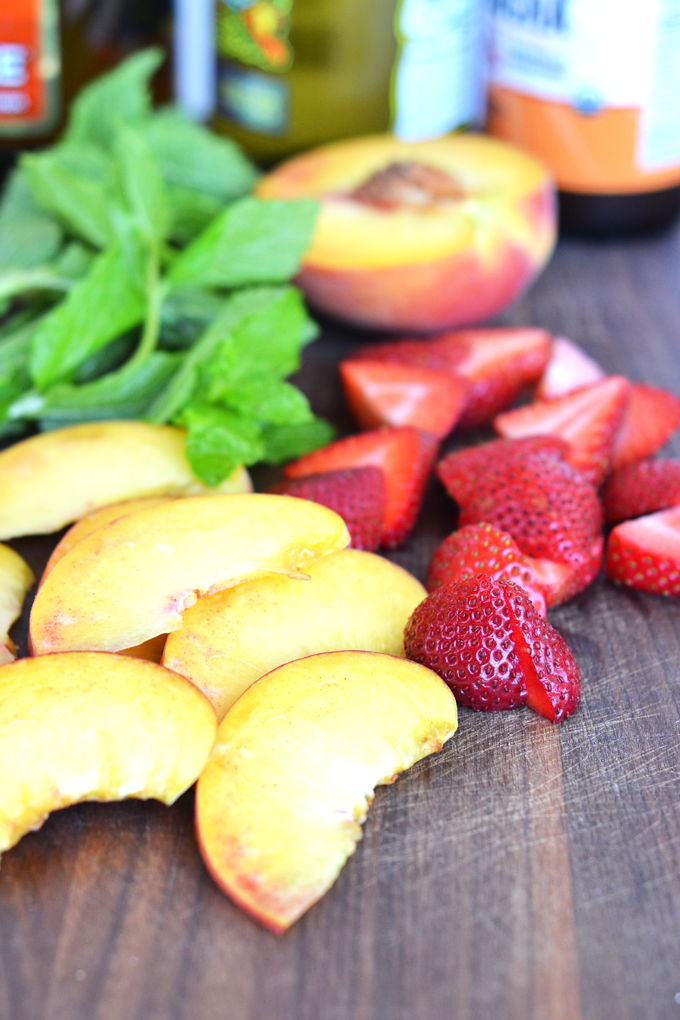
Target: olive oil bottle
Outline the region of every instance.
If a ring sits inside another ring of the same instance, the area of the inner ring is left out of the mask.
[[[482,69],[482,0],[216,0],[217,93],[216,128],[236,139],[255,157],[266,162],[338,138],[389,130],[410,141],[433,137],[480,120],[483,108]]]

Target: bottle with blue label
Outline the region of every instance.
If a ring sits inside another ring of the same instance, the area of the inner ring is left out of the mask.
[[[462,126],[480,123],[483,110],[483,0],[217,0],[216,40],[218,64],[216,127],[241,143],[254,157],[267,162],[335,139],[391,130],[407,141],[439,136]]]

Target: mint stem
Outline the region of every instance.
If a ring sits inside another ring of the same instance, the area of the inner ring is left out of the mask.
[[[167,282],[160,279],[159,266],[159,259],[157,250],[153,249],[149,253],[147,265],[147,311],[141,339],[138,347],[130,361],[129,365],[137,365],[146,360],[155,349],[159,338],[161,318],[161,308],[168,289]]]

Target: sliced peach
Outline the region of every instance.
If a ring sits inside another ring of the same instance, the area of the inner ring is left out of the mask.
[[[199,600],[184,616],[182,627],[169,636],[162,663],[191,680],[207,695],[221,720],[234,702],[256,679],[283,663],[319,652],[355,649],[403,655],[403,631],[412,611],[427,596],[424,587],[404,569],[373,553],[350,549],[323,558],[308,566],[309,581],[302,583],[283,576],[263,577]]]
[[[166,496],[152,496],[133,499],[104,506],[88,514],[73,525],[66,533],[54,549],[45,567],[41,580],[41,585],[58,561],[81,540],[102,526],[129,514],[167,502],[174,497]]]
[[[285,496],[259,494],[205,496],[176,500],[128,515],[103,526],[78,542],[53,568],[37,593],[31,614],[30,639],[34,654],[78,650],[119,651],[180,628],[183,612],[195,603],[198,597],[268,573],[299,574],[316,558],[348,546],[350,538],[342,517],[317,503]]]
[[[184,451],[185,432],[177,428],[130,421],[115,421],[74,426],[34,436],[0,452],[0,539],[55,531],[100,507],[128,499],[150,495],[189,495],[211,492],[250,492],[252,487],[245,468],[238,468],[215,490],[211,490],[193,475]]]
[[[261,198],[314,197],[322,206],[313,241],[297,280],[312,304],[346,321],[380,329],[429,331],[485,320],[501,311],[524,290],[549,259],[556,237],[554,187],[544,167],[536,159],[496,139],[470,134],[457,134],[436,140],[408,143],[389,136],[366,137],[328,145],[287,161],[261,180],[256,190]]]
[[[389,783],[418,760],[439,749],[457,728],[456,704],[446,685],[431,671],[405,659],[370,652],[344,651],[316,655],[285,664],[258,680],[237,700],[220,725],[215,749],[197,787],[197,831],[201,852],[214,879],[235,902],[276,933],[284,931],[330,888],[348,857],[354,852],[376,785]]]
[[[27,831],[38,828],[51,811],[86,800],[109,801],[130,797],[158,799],[170,805],[195,781],[204,768],[214,742],[216,727],[215,713],[206,698],[186,680],[157,665],[132,658],[94,653],[73,653],[21,660],[0,669],[0,853],[15,845]]]
[[[25,597],[35,580],[33,573],[21,556],[8,546],[0,544],[0,665],[13,661],[17,651],[9,635],[9,629],[20,615]]]

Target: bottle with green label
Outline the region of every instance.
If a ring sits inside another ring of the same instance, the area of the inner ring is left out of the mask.
[[[334,139],[390,130],[409,141],[435,137],[480,120],[483,107],[482,0],[217,0],[216,41],[218,59],[216,128],[239,141],[256,159],[273,160]]]

